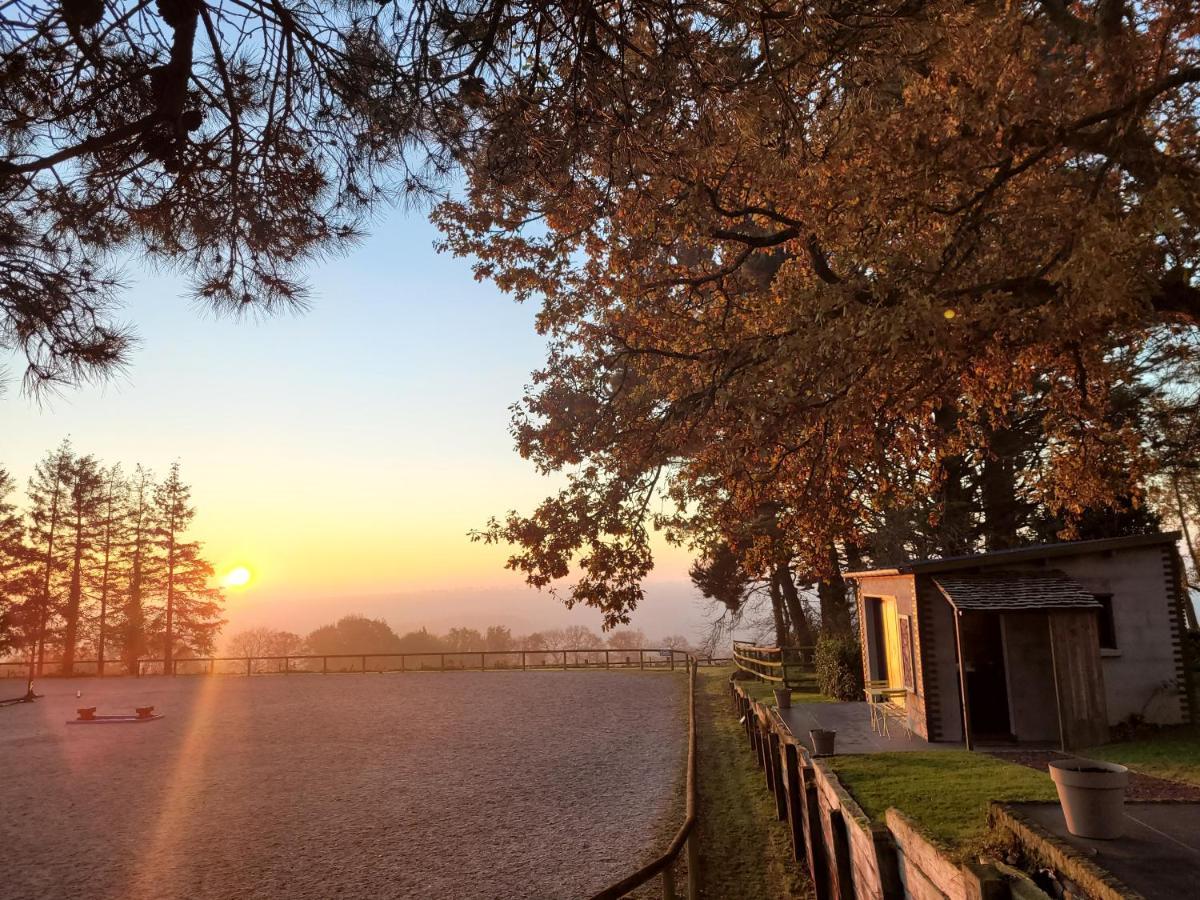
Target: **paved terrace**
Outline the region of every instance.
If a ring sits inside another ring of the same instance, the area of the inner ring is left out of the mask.
[[[1200,803],[1184,802],[1126,803],[1127,826],[1125,836],[1116,840],[1092,840],[1072,835],[1067,831],[1061,807],[1054,803],[1020,803],[1011,806],[1073,849],[1080,856],[1114,875],[1128,887],[1148,898],[1175,898],[1196,897],[1200,880]]]
[[[810,730],[821,729],[837,731],[836,748],[837,755],[906,751],[961,750],[961,743],[930,743],[915,735],[909,737],[900,724],[893,721],[890,725],[890,736],[881,736],[871,729],[869,706],[864,702],[843,703],[815,703],[795,704],[789,709],[778,710],[780,715],[790,731],[812,751],[812,744],[809,734]]]

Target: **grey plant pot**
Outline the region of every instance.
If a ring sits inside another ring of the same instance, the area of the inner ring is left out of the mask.
[[[1125,830],[1124,798],[1128,782],[1128,769],[1122,765],[1085,759],[1070,759],[1049,762],[1049,771],[1055,784],[1069,832],[1074,835],[1087,838],[1109,840],[1121,837]]]
[[[815,756],[831,756],[835,754],[835,745],[836,731],[820,729],[815,729],[810,731],[810,738],[812,742]]]
[[[787,689],[774,688],[773,691],[777,707],[782,709],[791,708],[791,691]]]

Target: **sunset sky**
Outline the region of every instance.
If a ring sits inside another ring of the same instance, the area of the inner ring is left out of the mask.
[[[551,487],[512,451],[507,412],[543,355],[543,343],[532,327],[535,308],[519,306],[491,285],[475,283],[468,262],[434,252],[435,231],[419,213],[392,213],[354,253],[312,269],[313,309],[302,315],[232,322],[195,309],[180,278],[128,269],[127,316],[142,337],[127,373],[107,385],[68,391],[39,404],[19,392],[20,360],[10,359],[7,390],[0,400],[4,434],[0,456],[22,485],[38,459],[65,436],[106,462],[142,463],[161,473],[178,458],[198,510],[195,530],[221,574],[243,565],[253,573],[249,586],[229,591],[231,619],[258,624],[256,604],[278,616],[282,600],[502,589],[508,597],[522,582],[502,568],[505,550],[468,543],[466,532],[512,507],[527,510]],[[654,577],[658,583],[686,579],[686,557],[669,549]],[[522,618],[532,621],[552,599],[531,596]],[[591,626],[599,619],[585,614],[572,619]],[[303,616],[328,619],[334,608]]]

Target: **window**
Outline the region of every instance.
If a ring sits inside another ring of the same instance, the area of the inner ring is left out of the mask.
[[[1099,639],[1100,648],[1114,650],[1118,648],[1113,607],[1113,596],[1109,594],[1093,594],[1094,599],[1102,605],[1098,615]]]

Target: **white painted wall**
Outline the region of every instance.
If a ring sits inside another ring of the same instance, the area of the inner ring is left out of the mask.
[[[1164,554],[1171,548],[1161,545],[1117,551],[1110,556],[1098,553],[1049,560],[1048,565],[1066,572],[1090,592],[1111,594],[1118,649],[1114,652],[1103,651],[1103,667],[1109,723],[1116,724],[1134,714],[1145,715],[1152,723],[1173,724],[1182,721],[1184,715],[1176,669],[1175,644],[1177,633],[1164,570]]]

